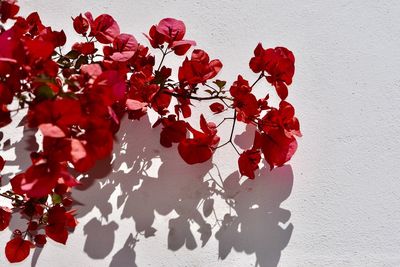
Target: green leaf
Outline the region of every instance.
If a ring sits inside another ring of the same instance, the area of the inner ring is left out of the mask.
[[[86,56],[80,56],[77,61],[76,60],[75,67],[76,69],[80,69],[81,66],[85,64],[88,64],[88,57]]]
[[[70,66],[70,60],[68,58],[64,57],[60,57],[59,61],[58,59],[57,62],[61,67],[65,68]]]
[[[59,195],[54,193],[52,196],[52,200],[53,204],[60,204],[62,201],[62,197]]]
[[[225,84],[226,86],[226,81],[218,80],[218,79],[212,83],[216,84],[220,89],[224,88]]]
[[[79,57],[80,53],[78,51],[72,50],[71,51],[67,53],[64,57],[68,58],[69,59],[77,59]]]
[[[37,88],[37,95],[35,95],[41,99],[52,99],[55,95],[54,91],[49,87],[47,85],[43,85]]]

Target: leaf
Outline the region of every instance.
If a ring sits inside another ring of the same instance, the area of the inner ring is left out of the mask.
[[[218,80],[218,79],[212,83],[216,84],[220,89],[224,88],[225,84],[226,86],[226,81]]]
[[[52,200],[53,204],[60,204],[62,202],[62,198],[61,196],[57,194],[53,194],[52,196]]]
[[[52,99],[55,95],[54,91],[48,86],[44,85],[42,86],[40,86],[37,90],[37,96],[42,99]]]
[[[67,53],[64,57],[68,58],[69,59],[77,59],[79,57],[80,53],[78,51],[72,50],[71,51]]]
[[[206,217],[210,216],[213,210],[214,200],[214,199],[209,198],[204,201],[203,208],[203,213],[205,217]]]
[[[88,64],[88,60],[87,56],[80,56],[77,60],[75,64],[75,68],[78,69],[80,69],[81,66],[85,64]]]
[[[68,58],[64,57],[60,57],[57,61],[57,62],[61,67],[65,68],[70,66],[70,60]]]
[[[21,262],[22,261],[28,257],[30,252],[30,248],[32,244],[30,241],[24,240],[20,237],[17,237],[7,242],[5,249],[5,253],[8,260],[11,263]]]

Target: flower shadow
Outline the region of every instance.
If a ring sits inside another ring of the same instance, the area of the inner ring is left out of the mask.
[[[271,171],[265,168],[260,170],[255,180],[244,180],[236,171],[225,178],[220,176],[218,168],[210,162],[194,165],[188,165],[183,162],[176,151],[158,146],[159,130],[151,128],[149,120],[145,117],[140,121],[123,121],[117,138],[120,142],[115,145],[113,157],[102,161],[82,179],[82,185],[77,187],[73,195],[79,204],[79,217],[89,216],[95,206],[101,213],[101,218],[93,218],[84,227],[87,237],[84,250],[88,256],[94,259],[105,258],[111,254],[118,225],[115,221],[108,222],[108,217],[114,211],[110,198],[117,186],[120,188],[114,208],[120,210],[120,220],[132,220],[134,227],[132,233],[128,236],[124,245],[112,258],[111,266],[135,266],[136,255],[134,249],[137,241],[157,235],[155,220],[156,214],[175,217],[169,219],[167,245],[169,250],[176,251],[184,247],[190,250],[205,246],[210,239],[214,235],[218,243],[218,258],[224,261],[233,250],[256,255],[256,266],[277,266],[282,250],[288,245],[294,226],[289,222],[291,212],[280,207],[281,203],[289,197],[293,183],[293,174],[290,164]],[[227,209],[221,211],[221,204],[215,210],[216,202],[223,203]],[[155,174],[151,174],[153,165],[157,165]],[[193,227],[198,227],[198,233],[192,233]]]
[[[86,239],[82,249],[92,259],[110,259],[110,266],[136,266],[137,254],[135,250],[138,241],[156,236],[158,231],[168,231],[167,240],[167,250],[176,251],[185,248],[191,250],[203,247],[211,240],[219,244],[215,257],[223,261],[234,251],[255,255],[256,266],[277,266],[282,250],[288,245],[294,226],[289,222],[291,216],[290,211],[281,208],[281,203],[289,197],[293,184],[293,173],[290,165],[275,169],[271,173],[266,167],[259,171],[255,180],[245,180],[236,171],[224,178],[219,172],[218,166],[209,161],[203,164],[189,165],[183,162],[175,149],[167,149],[159,146],[159,129],[152,129],[148,118],[144,117],[139,121],[129,121],[124,119],[118,132],[112,156],[97,163],[95,168],[81,176],[81,185],[75,188],[73,194],[78,219],[85,222],[82,229]],[[15,144],[15,152],[20,155],[28,154],[22,165],[30,164],[28,151],[34,151],[37,144],[34,137],[34,132],[28,133],[26,139]],[[125,244],[117,242],[120,229],[119,220],[132,220],[132,231],[124,238]],[[156,223],[156,214],[168,217],[168,224],[162,227]],[[32,267],[37,264],[41,250],[36,250],[32,258]],[[115,220],[115,211],[121,217]],[[9,162],[8,164],[16,164],[22,162]]]

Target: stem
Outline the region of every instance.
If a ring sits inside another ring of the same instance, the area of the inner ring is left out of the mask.
[[[230,143],[237,153],[239,156],[240,154],[240,153],[232,141],[234,131],[236,122],[236,118],[237,114],[236,110],[234,110],[233,122],[231,131],[229,140],[216,148],[217,149],[222,147]]]
[[[229,118],[225,118],[215,127],[218,127],[223,124],[226,120],[230,120],[235,118],[231,117],[227,117]]]
[[[164,52],[160,47],[161,52],[162,50],[163,55],[159,65],[157,69],[157,71],[159,71],[165,58],[168,53],[168,46],[165,50]]]
[[[163,93],[176,97],[180,97],[190,99],[201,101],[202,100],[208,100],[219,99],[232,100],[231,98],[218,96],[200,97],[188,95],[183,95],[171,92],[165,91],[163,91]]]
[[[264,77],[264,72],[262,72],[255,82],[251,85],[251,89],[252,88]]]

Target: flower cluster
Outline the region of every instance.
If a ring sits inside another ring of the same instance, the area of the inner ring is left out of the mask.
[[[140,44],[133,35],[121,32],[118,24],[110,15],[104,14],[95,17],[89,12],[73,18],[73,27],[83,40],[75,43],[69,51],[65,52],[66,34],[44,25],[36,12],[26,17],[17,16],[19,8],[15,0],[0,0],[0,18],[2,23],[9,22],[10,28],[0,27],[0,128],[12,122],[12,113],[16,110],[9,110],[10,104],[18,101],[19,109],[27,108],[26,125],[41,132],[43,139],[40,151],[31,151],[31,166],[11,179],[12,190],[0,193],[0,196],[10,199],[12,206],[0,208],[0,230],[6,229],[9,225],[12,214],[19,213],[27,220],[26,229],[14,229],[12,239],[6,244],[5,255],[10,262],[20,262],[28,256],[31,248],[44,246],[48,238],[65,245],[69,234],[76,226],[71,189],[80,183],[75,173],[84,173],[93,168],[96,162],[112,154],[114,136],[118,131],[121,119],[125,116],[132,120],[139,120],[151,109],[160,116],[153,127],[161,127],[160,144],[165,147],[175,146],[184,161],[190,165],[209,161],[215,151],[229,143],[238,152],[238,166],[241,174],[253,179],[262,159],[272,168],[281,166],[291,158],[297,147],[296,136],[301,136],[299,125],[293,106],[286,100],[294,72],[294,57],[291,51],[283,47],[264,49],[260,43],[256,48],[249,64],[251,70],[260,75],[252,85],[240,74],[227,91],[225,81],[215,79],[222,67],[221,60],[213,59],[203,50],[195,49],[183,61],[177,72],[178,82],[172,79],[172,70],[163,63],[168,54],[173,53],[178,56],[184,56],[197,43],[184,39],[187,30],[181,20],[167,18],[152,26],[146,36],[152,47],[161,51],[162,57],[157,65],[154,56],[144,44]],[[233,117],[225,118],[220,124],[208,121],[201,114],[198,128],[191,125],[186,119],[192,116],[193,101],[212,101],[210,109],[214,114],[232,111]],[[256,129],[252,147],[240,153],[232,140],[236,122],[254,125]],[[259,99],[253,93],[254,86],[264,79],[275,88],[280,100],[279,108],[268,104],[269,94]],[[217,128],[228,119],[233,120],[230,139],[221,145]],[[0,170],[4,167],[5,161],[0,156]]]

